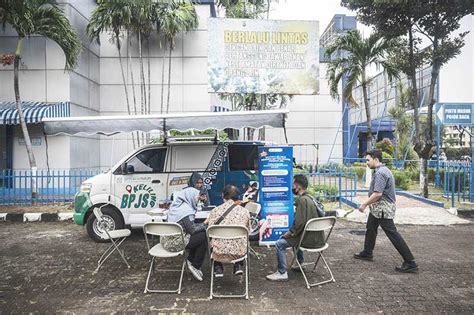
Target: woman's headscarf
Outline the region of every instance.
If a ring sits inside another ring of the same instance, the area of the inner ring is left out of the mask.
[[[190,215],[194,215],[197,210],[197,203],[200,192],[197,188],[189,187],[179,191],[174,192],[174,199],[170,207],[168,215],[168,222],[177,222],[186,217]]]
[[[193,172],[188,182],[188,187],[191,187],[196,188],[195,186],[198,181],[201,180],[201,181],[203,180],[202,176],[198,173],[197,172]]]
[[[208,191],[204,185],[203,178],[198,172],[193,172],[190,177],[190,178],[188,182],[188,187],[191,187],[196,188],[195,186],[198,181],[200,180],[203,182],[203,186],[200,189],[201,196],[202,195],[206,195],[206,201],[203,203],[206,207],[209,203],[209,196]]]

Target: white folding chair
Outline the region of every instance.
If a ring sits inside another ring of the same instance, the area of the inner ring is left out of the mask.
[[[311,219],[307,222],[298,246],[299,247],[293,248],[294,256],[293,261],[291,265],[293,265],[295,259],[302,273],[306,283],[307,288],[310,289],[311,287],[320,285],[331,282],[335,282],[334,276],[323,255],[323,251],[329,247],[328,243],[327,243],[332,231],[336,221],[336,217],[323,217]],[[313,273],[321,257],[331,277],[329,280],[322,281],[317,283],[309,283],[307,276],[304,271],[303,266],[310,265],[314,264]],[[324,244],[322,247],[314,248],[306,248],[301,246],[307,232],[323,232],[327,234],[324,240]],[[319,254],[317,259],[315,262],[303,263],[303,265],[296,259],[298,249],[304,252],[315,253]]]
[[[256,230],[258,234],[259,225],[259,221],[258,216],[260,212],[261,208],[261,204],[257,203],[258,202],[249,201],[245,206],[245,208],[249,211],[250,215],[250,229],[249,233]],[[257,259],[261,259],[258,253],[249,245],[249,250]]]
[[[148,250],[148,253],[151,257],[150,266],[145,286],[144,293],[150,292],[157,293],[181,293],[182,280],[183,278],[186,259],[185,258],[184,237],[182,228],[178,223],[164,222],[151,222],[144,225],[143,229]],[[155,258],[173,258],[181,255],[183,256],[183,261],[181,269],[160,269],[157,271],[172,272],[180,271],[180,276],[178,289],[172,290],[165,290],[151,289],[148,287],[151,274],[154,269]],[[153,236],[159,236],[160,238],[164,236],[175,236],[177,235],[181,237],[183,243],[183,249],[177,252],[171,252],[167,250],[159,243],[151,247],[148,238],[149,234],[153,239]]]
[[[209,255],[211,263],[211,272],[210,299],[214,297],[223,298],[231,298],[244,297],[248,299],[249,270],[248,254],[249,248],[249,232],[247,228],[243,226],[237,225],[216,225],[208,227],[207,232],[208,244],[211,244],[211,239],[217,240],[218,239],[235,240],[245,238],[247,246],[246,253],[244,256],[234,260],[231,263],[233,264],[241,261],[245,261],[245,293],[240,295],[222,295],[214,294],[213,286],[214,282],[214,259],[212,259],[212,249],[209,245]]]
[[[125,240],[129,236],[131,235],[131,231],[128,229],[109,230],[106,228],[104,228],[105,233],[104,238],[110,240],[112,244],[107,249],[102,255],[98,261],[98,265],[94,272],[97,273],[103,264],[115,250],[118,252],[129,269],[130,267],[124,255],[123,251],[120,250],[119,247]],[[102,207],[96,207],[92,210],[98,222],[99,226],[103,224],[104,218],[101,210]]]

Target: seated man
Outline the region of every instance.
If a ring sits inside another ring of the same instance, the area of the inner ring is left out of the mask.
[[[274,273],[266,276],[267,279],[273,281],[283,281],[288,280],[286,250],[289,247],[296,247],[298,246],[306,224],[311,219],[319,217],[314,200],[305,192],[308,187],[308,179],[303,174],[298,174],[293,177],[293,186],[292,190],[295,196],[294,202],[295,206],[294,222],[289,231],[284,234],[275,244],[277,254],[278,270]],[[324,245],[324,232],[307,232],[301,246],[306,248],[319,247]],[[304,259],[302,251],[298,251],[297,256],[298,261],[301,265]],[[297,270],[297,266],[292,266],[292,269]]]
[[[240,193],[236,186],[230,185],[225,185],[223,192],[223,197],[224,203],[211,211],[208,218],[206,219],[205,224],[211,225],[240,225],[249,228],[249,224],[250,216],[248,210],[240,205],[239,196]],[[243,239],[225,240],[226,239],[211,240],[212,257],[215,261],[214,266],[214,273],[215,277],[223,277],[223,267],[222,263],[229,263],[244,256],[247,252],[247,246],[246,239],[242,238]],[[242,262],[234,263],[234,274],[239,275],[243,274],[242,268]]]

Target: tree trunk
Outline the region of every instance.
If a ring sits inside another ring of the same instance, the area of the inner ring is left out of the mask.
[[[165,40],[165,45],[161,48],[163,48],[162,63],[162,69],[161,88],[161,108],[160,113],[162,114],[164,110],[164,91],[165,67],[165,54],[166,46],[166,42]],[[161,40],[160,43],[161,45]]]
[[[429,89],[428,100],[428,126],[429,130],[428,137],[429,137],[428,142],[434,143],[433,142],[433,107],[436,102],[434,94],[435,92],[435,86],[439,75],[440,67],[439,62],[435,61],[432,66],[431,77]],[[437,45],[433,45],[435,50]]]
[[[422,189],[421,193],[423,197],[428,198],[428,167],[427,169],[428,164],[427,161],[429,161],[425,158],[420,158],[420,188]]]
[[[127,82],[123,65],[123,62],[121,52],[121,48],[119,42],[119,36],[120,35],[116,34],[117,46],[119,56],[119,60],[121,71],[123,85],[125,93],[127,112],[130,117],[131,113],[131,109],[130,105],[129,96],[127,85]],[[136,146],[134,134],[132,132],[132,138],[133,148],[136,149]]]
[[[133,65],[131,55],[129,51],[131,46],[131,40],[128,32],[127,31],[128,49],[128,55],[130,67],[130,71],[132,88],[132,92],[134,109],[134,114],[136,115],[138,114],[137,109],[137,105],[136,96],[134,79],[133,72]],[[136,133],[137,142],[137,146],[140,147],[140,138],[138,130]]]
[[[20,120],[20,124],[22,131],[28,156],[30,168],[31,168],[31,192],[32,204],[35,204],[37,194],[36,175],[37,170],[37,166],[35,158],[32,147],[31,141],[27,127],[22,107],[20,95],[19,84],[19,67],[21,59],[21,53],[23,41],[23,38],[18,38],[17,45],[15,54],[14,67],[14,87],[15,99],[18,113]]]
[[[367,87],[365,81],[365,73],[363,76],[362,90],[363,90],[364,103],[366,112],[367,120],[367,151],[372,149],[372,124],[371,119],[370,106],[368,98]]]
[[[146,114],[146,90],[145,79],[143,63],[142,46],[141,32],[139,30],[138,35],[138,44],[139,54],[140,74],[139,72],[140,77],[140,81],[141,109],[141,113],[142,115]],[[141,136],[142,140],[142,144],[146,144],[145,139],[145,135],[142,131]]]
[[[170,96],[171,72],[171,57],[173,45],[172,40],[170,44],[169,57],[169,61],[168,78],[168,85],[167,102],[166,113],[170,112],[169,111],[170,101]]]
[[[148,105],[147,114],[151,114],[151,64],[149,40],[148,38],[146,42],[147,46],[147,51],[148,57],[147,61],[148,71],[148,93],[147,97],[148,97],[147,103]]]
[[[415,145],[420,143],[420,134],[421,134],[420,130],[419,111],[418,112],[419,102],[417,85],[416,76],[416,67],[414,57],[414,42],[412,29],[410,28],[408,33],[409,37],[409,54],[410,72],[407,74],[411,83],[411,94],[412,106],[414,111],[415,133]]]

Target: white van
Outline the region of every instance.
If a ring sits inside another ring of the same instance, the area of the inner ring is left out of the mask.
[[[264,146],[263,142],[241,142],[191,141],[193,142],[170,142],[166,144],[156,144],[143,147],[129,154],[122,159],[107,172],[97,175],[83,182],[79,191],[75,197],[75,203],[74,222],[79,225],[86,225],[89,236],[96,241],[104,241],[104,229],[120,229],[127,225],[134,227],[141,227],[145,223],[151,220],[147,212],[158,207],[169,199],[173,191],[186,187],[192,172],[198,172],[202,175],[205,187],[208,189],[210,206],[222,204],[221,191],[226,184],[233,184],[244,192],[250,181],[258,181],[258,146]],[[99,224],[92,211],[95,206],[104,206],[102,210],[105,219],[103,224]]]

